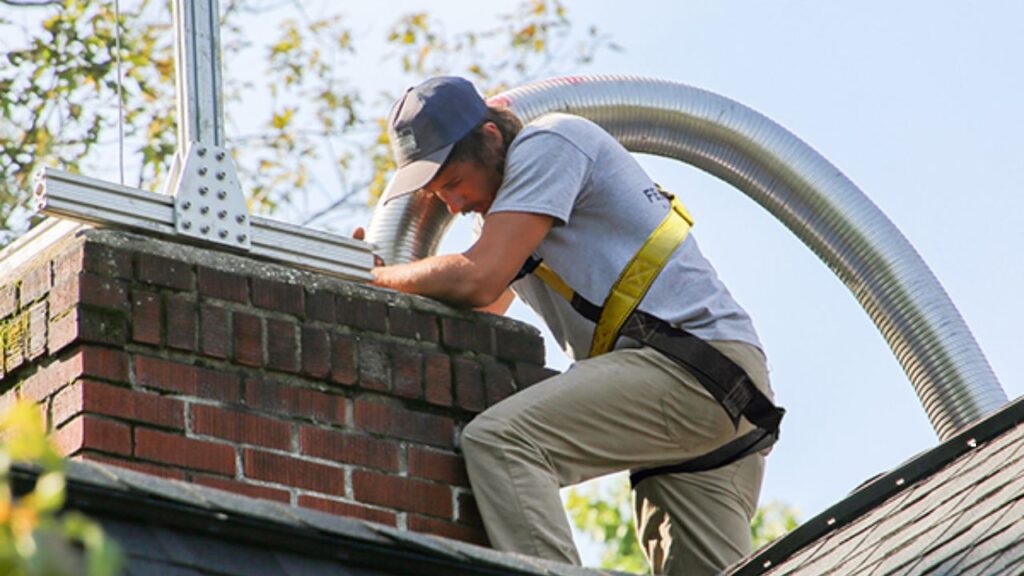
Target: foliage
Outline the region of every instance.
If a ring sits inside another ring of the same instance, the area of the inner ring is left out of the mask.
[[[116,544],[107,539],[99,526],[79,513],[73,511],[57,515],[64,504],[65,494],[64,463],[47,438],[41,412],[34,403],[22,401],[13,406],[3,417],[0,426],[4,441],[0,448],[0,573],[21,576],[56,576],[85,574],[89,576],[104,576],[116,574],[120,566],[120,553]],[[41,468],[34,490],[14,499],[10,478],[12,461],[30,462]]]
[[[631,492],[625,478],[601,484],[592,483],[581,487],[575,487],[567,491],[566,502],[570,516],[577,529],[590,540],[601,547],[601,567],[635,573],[647,572],[646,562],[633,528]],[[754,551],[788,533],[798,525],[798,510],[782,503],[772,502],[758,509],[751,523],[751,533]]]
[[[265,63],[264,74],[246,76],[234,66],[225,65],[223,86],[228,146],[233,152],[252,210],[275,213],[306,223],[361,206],[365,210],[380,194],[392,169],[384,126],[385,107],[403,87],[436,72],[470,76],[487,93],[543,75],[562,73],[591,61],[601,47],[618,48],[592,26],[585,34],[577,34],[561,0],[526,0],[513,13],[500,15],[491,29],[451,33],[426,11],[401,16],[387,31],[387,54],[379,74],[393,80],[383,94],[371,95],[343,70],[357,58],[357,43],[365,40],[352,31],[365,27],[343,17],[334,3],[254,0],[222,1],[222,62],[232,64],[253,53]],[[39,27],[20,27],[11,19],[0,18],[0,43],[7,51],[0,59],[0,246],[24,230],[30,207],[32,174],[45,164],[116,180],[118,90],[116,56],[121,55],[125,136],[134,186],[155,191],[162,185],[177,147],[175,126],[173,36],[169,3],[165,0],[123,0],[118,53],[113,2],[95,0],[57,0],[29,3],[0,1],[39,14]],[[244,27],[259,19],[278,22],[276,35],[250,34]]]

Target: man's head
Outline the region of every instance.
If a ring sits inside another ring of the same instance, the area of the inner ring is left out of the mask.
[[[503,177],[505,154],[508,146],[523,125],[515,115],[504,109],[488,108],[471,83],[458,77],[437,77],[410,89],[392,108],[388,125],[392,149],[398,169],[383,196],[382,202],[423,189],[435,194],[446,203],[452,212],[485,212],[492,202]]]

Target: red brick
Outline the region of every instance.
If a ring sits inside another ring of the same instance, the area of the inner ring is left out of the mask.
[[[50,354],[54,354],[77,340],[79,332],[78,314],[78,310],[72,310],[62,316],[51,321],[48,328],[47,347]]]
[[[140,343],[156,345],[160,345],[162,329],[162,315],[160,298],[157,293],[146,291],[140,289],[133,291],[132,306],[132,340]]]
[[[312,462],[302,459],[251,449],[244,449],[244,469],[246,477],[327,494],[345,496],[345,474],[342,468]]]
[[[142,422],[169,428],[182,429],[184,425],[184,404],[179,400],[128,388],[110,385],[90,380],[81,380],[62,390],[54,399],[52,406],[52,414],[55,425],[59,425],[76,414],[82,412],[101,414],[112,416],[125,420]]]
[[[331,363],[330,380],[335,383],[346,385],[354,385],[357,379],[356,340],[349,336],[340,334],[331,334]]]
[[[78,279],[80,292],[78,297],[79,303],[125,312],[130,311],[130,303],[128,293],[128,286],[125,281],[83,272]]]
[[[234,351],[234,359],[240,364],[257,367],[261,366],[263,357],[262,330],[262,321],[260,317],[236,311],[233,315]]]
[[[408,473],[412,476],[443,482],[454,485],[468,487],[469,483],[464,460],[454,454],[409,445],[407,456]]]
[[[429,534],[462,541],[487,547],[491,546],[483,528],[450,522],[434,518],[413,514],[407,516],[407,526],[410,531]]]
[[[135,428],[135,456],[141,459],[193,469],[213,472],[231,476],[235,475],[235,449],[230,445],[188,438],[178,435],[145,428]]]
[[[83,261],[81,265],[82,269],[100,275],[128,279],[132,277],[132,258],[131,253],[120,249],[95,243],[85,243],[82,248],[82,255]],[[55,269],[57,262],[55,260]]]
[[[515,381],[517,389],[521,390],[552,377],[560,374],[560,372],[541,366],[529,363],[517,362],[515,366]]]
[[[84,451],[72,459],[75,459],[96,462],[119,467],[155,476],[179,480],[185,480],[185,475],[182,470],[129,460],[124,460],[88,451]]]
[[[301,317],[305,311],[304,296],[304,289],[300,286],[262,278],[252,278],[251,293],[253,304],[261,308],[278,311]]]
[[[85,245],[81,244],[77,244],[66,250],[55,257],[53,261],[53,281],[55,285],[60,283],[80,273],[85,270],[84,261]]]
[[[151,254],[138,253],[137,278],[143,282],[181,291],[194,291],[194,276],[191,266],[187,263]]]
[[[241,381],[238,375],[220,370],[202,368],[198,368],[196,374],[196,395],[202,398],[237,404],[241,399]]]
[[[388,311],[388,322],[390,333],[396,336],[430,342],[439,342],[439,333],[436,317],[430,314],[426,314],[403,308],[391,307]]]
[[[81,366],[81,375],[119,382],[128,382],[128,355],[122,351],[92,346],[81,346],[76,353]]]
[[[299,366],[297,332],[297,325],[291,321],[267,318],[267,368],[293,373],[297,373]]]
[[[324,499],[306,495],[300,495],[298,501],[298,505],[328,513],[392,526],[396,526],[397,515],[392,512],[350,503]]]
[[[525,331],[510,330],[499,327],[495,329],[496,355],[504,359],[531,362],[537,364],[543,364],[545,359],[544,341],[538,334]]]
[[[136,383],[142,386],[191,395],[195,394],[197,387],[197,376],[195,367],[163,359],[144,356],[136,356],[135,361]]]
[[[48,261],[30,269],[22,276],[19,289],[20,301],[20,307],[25,308],[31,303],[45,294],[50,288],[50,281],[51,275],[50,262]]]
[[[67,315],[77,317],[77,339],[83,342],[111,345],[116,348],[123,348],[127,340],[128,327],[126,318],[121,314],[88,307],[81,307]]]
[[[198,290],[201,295],[244,304],[248,302],[248,281],[246,277],[233,273],[198,265],[197,270]]]
[[[484,527],[483,521],[476,503],[474,496],[468,492],[463,492],[457,495],[458,506],[457,516],[457,522],[473,526]]]
[[[238,402],[241,394],[238,375],[210,369],[200,368],[163,359],[144,356],[136,356],[136,383],[142,386],[227,402]]]
[[[346,421],[346,401],[343,397],[304,388],[291,387],[275,383],[256,380],[246,380],[246,404],[253,408],[287,415],[291,418],[309,419],[314,421],[344,425]]]
[[[192,477],[192,482],[201,485],[245,496],[267,500],[271,500],[281,502],[286,504],[290,503],[290,495],[288,491],[246,483],[215,476],[209,476],[202,474],[197,474]]]
[[[132,451],[131,432],[130,427],[126,424],[89,415],[82,414],[74,418],[53,433],[53,441],[58,452],[63,455],[70,455],[82,449],[89,449],[105,452],[126,455],[130,455]]]
[[[486,407],[482,367],[476,362],[467,358],[454,358],[453,363],[455,397],[457,405],[461,408],[475,412],[480,412]]]
[[[441,416],[412,411],[393,404],[359,398],[355,400],[354,411],[355,426],[360,429],[383,435],[445,447],[453,446],[454,423],[451,419]]]
[[[200,308],[200,329],[199,333],[200,343],[200,351],[207,356],[227,360],[229,351],[229,313],[227,309],[218,306],[203,304]]]
[[[324,330],[303,325],[301,329],[301,347],[302,373],[318,380],[325,378],[330,371],[331,365],[331,351],[328,333]]]
[[[82,374],[82,359],[79,351],[67,358],[54,360],[44,365],[39,365],[34,373],[23,381],[18,388],[20,396],[35,402],[40,402],[63,387],[71,383]]]
[[[451,361],[448,355],[442,354],[426,353],[424,357],[424,383],[425,399],[430,403],[443,406],[452,406],[452,384]]]
[[[48,296],[48,300],[50,304],[50,312],[51,318],[58,316],[79,303],[80,289],[80,280],[77,275],[66,279],[58,279],[57,283],[52,288]]]
[[[334,324],[335,320],[335,297],[333,293],[325,291],[306,291],[305,302],[306,307],[305,312],[307,319]]]
[[[300,449],[303,454],[343,463],[369,467],[398,472],[398,447],[396,443],[343,432],[336,430],[302,426],[300,433]]]
[[[242,444],[252,444],[265,447],[287,450],[291,447],[291,426],[286,422],[214,406],[194,404],[191,408],[191,429],[195,434],[212,436]]]
[[[484,365],[485,387],[485,393],[488,407],[493,405],[510,396],[516,391],[515,386],[511,371],[508,367],[503,364],[492,362]]]
[[[410,350],[400,346],[395,346],[392,359],[393,371],[392,377],[393,391],[396,395],[416,399],[422,398],[422,356],[414,350]]]
[[[362,330],[384,333],[387,331],[387,306],[384,302],[356,299],[346,296],[339,296],[336,302],[336,320],[338,324]]]
[[[46,350],[47,340],[47,326],[48,322],[47,307],[47,303],[43,301],[32,306],[28,312],[28,331],[26,341],[26,355],[28,360],[33,360],[44,354]]]
[[[16,295],[15,284],[11,283],[4,286],[0,287],[0,320],[2,320],[13,313],[17,308],[17,299]]]
[[[360,502],[372,504],[446,518],[452,518],[453,512],[451,488],[443,485],[368,471],[356,470],[351,474],[355,499]]]
[[[491,327],[484,323],[446,317],[441,319],[442,335],[442,341],[445,346],[451,348],[493,354],[492,335]]]
[[[168,347],[189,351],[196,351],[196,332],[197,316],[196,303],[191,296],[174,295],[166,297],[166,308],[167,314],[166,319],[167,327],[166,342]]]
[[[368,338],[361,338],[358,342],[358,361],[359,383],[360,387],[374,390],[387,391],[390,386],[392,363],[388,353],[388,346],[384,343]]]

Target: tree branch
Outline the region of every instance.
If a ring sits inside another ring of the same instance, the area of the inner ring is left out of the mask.
[[[0,3],[20,7],[38,7],[50,5],[57,5],[62,4],[62,0],[0,0]]]

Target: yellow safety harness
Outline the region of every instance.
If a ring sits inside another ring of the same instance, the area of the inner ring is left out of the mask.
[[[742,415],[758,428],[705,455],[679,464],[637,471],[630,476],[634,486],[643,479],[657,474],[702,471],[720,467],[772,445],[777,440],[784,409],[777,407],[760,392],[741,368],[701,339],[637,309],[652,284],[675,251],[687,236],[693,224],[693,219],[679,200],[658,185],[657,190],[670,201],[671,209],[622,271],[600,308],[589,302],[575,291],[555,272],[538,258],[530,257],[516,279],[532,273],[569,302],[580,314],[596,323],[589,356],[594,357],[610,351],[620,336],[631,337],[660,351],[691,372],[720,403],[737,426]]]

